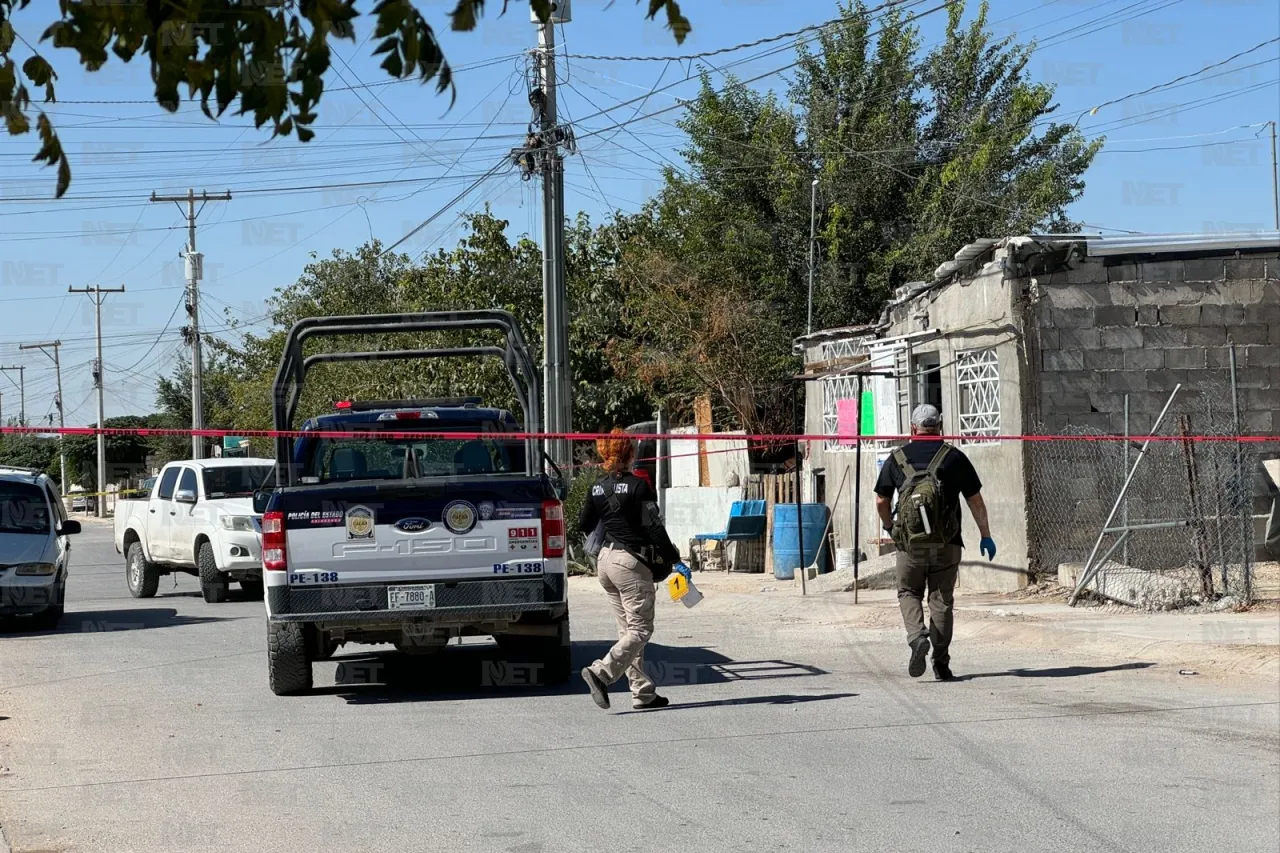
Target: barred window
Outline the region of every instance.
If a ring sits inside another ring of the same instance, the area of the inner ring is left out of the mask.
[[[851,376],[846,377],[833,377],[822,380],[823,394],[823,434],[833,436],[838,434],[840,401],[854,401],[857,396],[857,379]],[[855,449],[854,444],[842,444],[837,440],[828,440],[825,444],[826,451],[851,451]]]
[[[962,437],[962,444],[983,443],[981,436],[997,436],[1000,432],[999,381],[998,360],[995,348],[959,353],[956,362],[956,370],[959,410],[959,433]]]

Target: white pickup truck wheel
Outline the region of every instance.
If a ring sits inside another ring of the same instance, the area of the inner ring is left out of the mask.
[[[277,695],[291,695],[310,691],[313,685],[311,661],[307,653],[306,636],[303,625],[299,623],[268,623],[268,668],[269,682],[272,692]]]
[[[241,589],[250,600],[261,600],[264,596],[264,584],[263,580],[255,578],[246,578],[239,581]]]
[[[127,583],[131,596],[135,598],[147,598],[154,597],[158,589],[160,575],[158,569],[146,559],[140,542],[133,542],[128,549],[126,561],[126,573]]]
[[[211,543],[205,542],[200,545],[198,555],[198,564],[202,595],[206,603],[221,603],[227,599],[229,583],[225,575],[220,572],[217,568]]]

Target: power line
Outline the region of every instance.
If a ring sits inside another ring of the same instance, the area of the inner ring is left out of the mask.
[[[448,211],[452,206],[458,202],[486,180],[494,175],[503,167],[509,165],[509,161],[504,158],[484,173],[466,188],[443,205],[433,214],[381,252],[380,256],[388,254]]]
[[[1197,77],[1207,71],[1219,67],[1258,50],[1269,45],[1280,42],[1280,37],[1270,39],[1222,60],[1203,67],[1198,71],[1187,73],[1166,82],[1104,102],[1090,109],[1083,112],[1076,122],[1078,127],[1080,119],[1086,114],[1094,115],[1104,107],[1116,104],[1129,99],[1170,87],[1182,81]]]
[[[565,53],[565,58],[602,61],[620,61],[624,62],[649,61],[683,62],[725,54],[819,31],[842,22],[844,18],[835,18],[822,23],[740,44],[698,53],[672,56],[609,56]],[[901,0],[884,4],[875,11],[886,10],[900,4]]]

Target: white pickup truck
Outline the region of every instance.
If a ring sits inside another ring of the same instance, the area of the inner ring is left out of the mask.
[[[146,499],[116,501],[114,523],[116,551],[125,556],[127,585],[133,598],[144,598],[156,595],[160,576],[178,572],[199,576],[204,600],[212,604],[226,600],[230,581],[237,581],[245,593],[260,599],[263,593],[260,517],[253,512],[253,493],[274,477],[274,460],[251,458],[176,461],[164,467]]]

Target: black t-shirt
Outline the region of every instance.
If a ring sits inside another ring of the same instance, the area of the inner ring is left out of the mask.
[[[665,530],[660,527],[650,530],[655,536],[651,537],[643,523],[643,508],[646,503],[657,503],[656,493],[646,481],[632,473],[619,475],[605,475],[592,487],[588,499],[584,502],[578,523],[578,530],[587,536],[593,532],[598,522],[603,521],[606,542],[611,540],[624,548],[637,552],[652,544],[667,561],[675,563],[680,561],[680,552],[671,542]],[[615,513],[609,509],[609,491],[618,497],[619,511]]]
[[[968,456],[952,446],[939,469],[938,476],[945,498],[954,511],[956,518],[960,518],[960,496],[967,498],[977,495],[983,486]],[[919,471],[926,469],[940,448],[939,439],[912,440],[901,448],[909,465]],[[891,498],[903,485],[906,477],[892,454],[883,464],[875,488],[875,493],[884,498]],[[950,544],[964,546],[961,536],[958,531]]]

